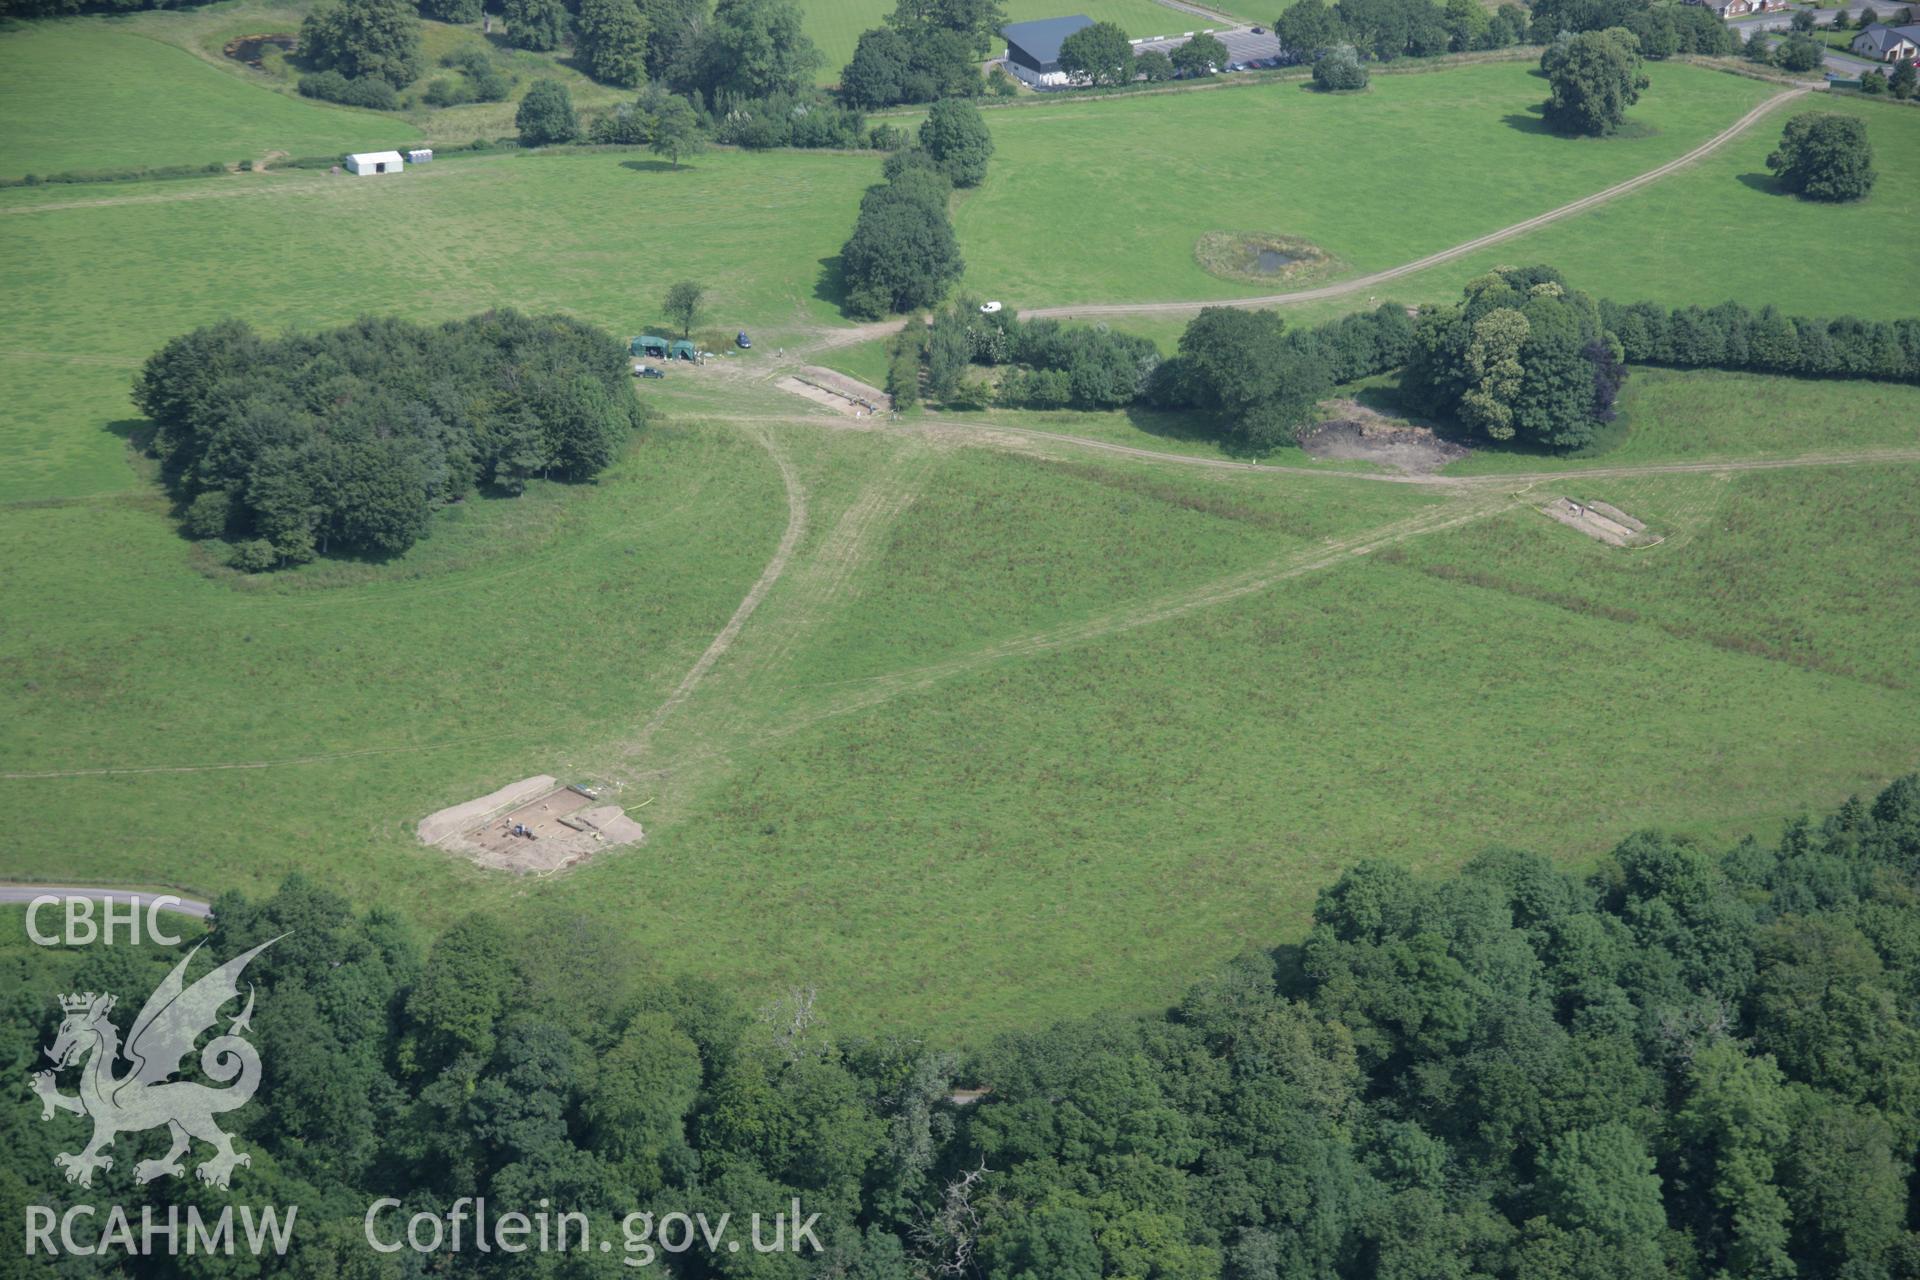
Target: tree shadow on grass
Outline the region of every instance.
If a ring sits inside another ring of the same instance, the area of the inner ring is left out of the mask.
[[[691,167],[684,164],[677,166],[666,160],[636,160],[620,161],[621,168],[637,172],[648,173],[673,172]]]
[[[1523,112],[1510,113],[1501,118],[1507,126],[1519,132],[1538,135],[1553,136],[1553,130],[1548,126],[1543,117],[1543,109],[1538,106],[1526,108]]]
[[[103,425],[103,431],[117,436],[130,447],[144,453],[149,449],[157,429],[156,424],[149,419],[138,418],[111,421]]]
[[[813,292],[815,298],[830,303],[844,313],[847,294],[846,280],[841,256],[818,259],[818,271]]]
[[[1145,434],[1161,439],[1186,443],[1211,443],[1230,456],[1251,457],[1267,451],[1252,449],[1232,439],[1214,416],[1197,410],[1160,410],[1136,404],[1128,406],[1124,413],[1130,424]]]
[[[1774,175],[1770,173],[1744,173],[1737,176],[1739,182],[1750,189],[1767,195],[1784,196],[1790,194],[1779,185]]]

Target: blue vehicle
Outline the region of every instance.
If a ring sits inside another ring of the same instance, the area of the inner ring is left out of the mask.
[[[736,340],[737,346],[742,349],[750,349],[752,345],[750,338],[745,331],[740,331],[737,335]]]

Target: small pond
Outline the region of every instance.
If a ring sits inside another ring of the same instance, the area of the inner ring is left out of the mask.
[[[1301,259],[1299,255],[1286,253],[1273,249],[1262,249],[1257,254],[1254,265],[1255,271],[1262,274],[1277,274]]]

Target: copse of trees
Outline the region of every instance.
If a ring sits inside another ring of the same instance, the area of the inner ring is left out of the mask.
[[[1855,116],[1829,112],[1805,112],[1788,120],[1779,145],[1766,160],[1780,187],[1808,199],[1831,202],[1849,202],[1869,195],[1876,177],[1865,121]]]
[[[887,161],[885,182],[869,188],[863,197],[855,227],[840,256],[847,312],[856,316],[870,318],[935,305],[965,268],[948,213],[951,182],[925,152],[897,152]]]
[[[292,876],[266,899],[223,893],[194,974],[276,937],[246,971],[259,996],[250,1037],[271,1074],[254,1099],[224,1120],[253,1161],[234,1178],[253,1202],[300,1205],[289,1256],[267,1266],[292,1277],[367,1276],[366,1207],[383,1195],[422,1206],[484,1196],[490,1219],[563,1206],[618,1243],[622,1215],[697,1210],[739,1224],[799,1199],[823,1250],[797,1256],[687,1252],[675,1261],[690,1278],[823,1275],[858,1280],[950,1275],[997,1280],[1095,1280],[1103,1276],[1300,1280],[1449,1277],[1495,1280],[1655,1280],[1664,1276],[1911,1277],[1920,1255],[1909,1190],[1920,1126],[1920,777],[1905,777],[1824,817],[1726,847],[1652,831],[1626,836],[1581,877],[1524,850],[1486,849],[1443,876],[1380,860],[1355,864],[1317,894],[1309,932],[1293,947],[1244,953],[1153,1014],[1098,1013],[948,1052],[905,1031],[836,1037],[810,1016],[810,992],[752,1007],[709,983],[648,973],[617,936],[550,907],[460,918],[435,938]],[[19,940],[7,956],[21,991],[110,991],[130,1010],[159,984],[187,947],[40,948]],[[85,1132],[82,1120],[23,1105],[0,1110],[12,1203],[61,1203],[71,1192],[52,1156]],[[63,1011],[52,999],[0,1003],[0,1035],[20,1047],[51,1043]],[[450,1280],[501,1274],[501,1257],[466,1249],[434,1260]],[[139,1196],[125,1158],[99,1175],[104,1193]],[[574,1254],[554,1274],[600,1274],[592,1258]],[[948,1101],[960,1085],[992,1088],[966,1107]]]
[[[1288,329],[1278,313],[1219,307],[1203,309],[1182,334],[1178,355],[1154,368],[1140,399],[1158,408],[1197,410],[1210,416],[1222,438],[1240,448],[1261,451],[1290,442],[1316,419],[1317,405],[1337,384],[1395,369],[1406,360],[1414,326],[1403,307],[1386,303],[1372,312],[1355,314],[1313,329]]]
[[[336,72],[347,80],[378,79],[397,89],[410,84],[421,71],[421,40],[419,14],[411,0],[328,0],[310,12],[300,25],[300,56],[313,70]]]
[[[1557,132],[1569,135],[1603,136],[1614,132],[1624,123],[1627,110],[1650,83],[1643,71],[1636,36],[1622,27],[1569,35],[1555,41],[1542,53],[1541,66],[1550,83],[1550,96],[1543,109],[1547,124]]]
[[[789,0],[718,0],[711,16],[687,33],[666,74],[670,86],[716,111],[726,101],[755,101],[781,94],[798,95],[811,88],[813,72],[824,60],[805,30],[802,12]]]
[[[135,385],[134,400],[155,426],[151,446],[192,537],[230,539],[235,567],[256,571],[339,554],[391,555],[404,551],[426,532],[432,511],[485,485],[516,494],[534,477],[591,480],[644,418],[628,384],[624,348],[609,335],[569,318],[502,311],[434,327],[371,318],[331,331],[266,338],[237,320],[204,327],[169,342],[147,361]]]
[[[977,96],[982,90],[979,61],[988,52],[1007,16],[997,0],[900,0],[884,25],[861,33],[853,58],[841,73],[840,94],[849,105],[869,109],[899,104],[933,102],[944,98]]]
[[[1424,414],[1457,421],[1490,439],[1572,450],[1590,443],[1596,426],[1613,419],[1613,402],[1626,375],[1619,339],[1605,327],[1600,306],[1586,294],[1570,289],[1557,271],[1539,267],[1502,268],[1467,283],[1462,302],[1421,313],[1402,380],[1403,392]]]
[[[892,27],[873,28],[860,35],[853,57],[841,73],[839,91],[843,100],[852,107],[872,109],[901,104],[932,102],[943,98],[976,96],[982,88],[979,67],[967,34],[938,26],[925,26],[910,37]]]

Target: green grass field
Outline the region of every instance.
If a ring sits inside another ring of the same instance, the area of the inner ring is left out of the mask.
[[[1784,109],[1693,167],[1579,216],[1393,284],[1395,296],[1422,299],[1447,296],[1466,280],[1501,262],[1553,262],[1579,287],[1621,300],[1656,298],[1669,305],[1709,305],[1732,298],[1756,307],[1771,303],[1800,316],[1851,314],[1878,320],[1910,316],[1916,313],[1916,290],[1910,273],[1888,267],[1886,248],[1902,241],[1909,212],[1920,203],[1920,110],[1846,95],[1820,96]],[[1765,162],[1788,118],[1802,110],[1839,110],[1866,119],[1879,181],[1866,201],[1838,206],[1806,201],[1775,191]]]
[[[0,192],[0,356],[11,398],[0,428],[0,595],[13,607],[0,634],[0,876],[265,890],[291,870],[437,926],[464,909],[578,911],[608,924],[660,973],[706,973],[759,999],[810,982],[835,1026],[914,1028],[954,1041],[1097,1008],[1152,1006],[1239,948],[1295,934],[1328,876],[1363,856],[1442,867],[1498,840],[1581,864],[1635,826],[1675,825],[1725,838],[1870,788],[1920,761],[1907,639],[1920,615],[1910,494],[1914,464],[1740,472],[1739,459],[1919,444],[1920,388],[1636,371],[1622,441],[1594,459],[1476,455],[1458,487],[1379,484],[1333,463],[1308,476],[1149,462],[916,418],[894,430],[823,415],[771,385],[779,349],[877,381],[885,372],[878,341],[813,353],[839,320],[831,262],[879,165],[873,156],[718,153],[675,173],[643,153],[461,156],[386,182],[303,174]],[[142,358],[181,329],[234,314],[265,328],[334,324],[366,312],[438,319],[500,305],[569,311],[624,335],[654,324],[664,287],[686,277],[708,285],[707,331],[753,330],[756,350],[638,389],[673,411],[595,485],[462,503],[396,563],[322,563],[262,581],[231,575],[178,535],[132,436],[128,381]],[[1493,66],[1379,80],[1374,94],[1330,103],[1284,86],[997,111],[995,174],[958,214],[973,277],[1010,301],[1175,296],[1195,287],[1191,237],[1225,221],[1314,236],[1359,270],[1401,262],[1652,166],[1735,119],[1764,88],[1726,75],[1656,67],[1647,139],[1567,145],[1504,121],[1540,96],[1524,67]],[[412,840],[421,816],[537,771],[612,782],[649,829],[648,842],[552,880],[501,880]],[[1665,538],[1647,551],[1615,551],[1541,517],[1531,505],[1550,493],[1618,502]],[[1216,457],[1175,422],[1146,415],[959,415]],[[1605,242],[1579,238],[1660,188],[1557,228],[1564,260],[1519,241],[1500,260],[1558,260],[1580,286],[1615,292]],[[792,554],[750,620],[673,713],[642,733],[786,541]],[[1891,236],[1904,176],[1859,211],[1822,211]],[[1805,276],[1854,249],[1805,221]],[[1630,224],[1629,263],[1684,219],[1677,209]],[[1174,166],[1166,189],[1127,169],[1145,149]],[[1621,468],[1704,459],[1726,469],[1622,476]],[[1443,298],[1460,276],[1439,273],[1394,297]]]
[[[89,21],[30,24],[0,33],[0,114],[9,124],[0,134],[0,177],[75,170],[255,160],[274,149],[302,155],[390,146],[420,137],[414,125],[384,115],[265,92],[159,40]]]
[[[1651,136],[1604,141],[1566,140],[1545,132],[1531,109],[1545,98],[1544,83],[1527,63],[1478,64],[1433,74],[1377,76],[1366,94],[1329,97],[1292,83],[1096,103],[1075,100],[989,113],[997,150],[986,184],[961,198],[955,218],[975,291],[1022,307],[1092,301],[1139,301],[1248,296],[1279,290],[1210,276],[1193,259],[1195,240],[1210,229],[1305,236],[1359,274],[1394,266],[1531,216],[1669,161],[1729,125],[1770,91],[1756,82],[1685,66],[1652,65],[1653,84],[1634,116],[1658,131]],[[1066,238],[1046,231],[1070,218],[1077,232]]]

